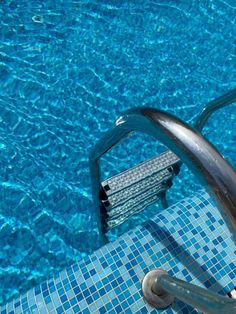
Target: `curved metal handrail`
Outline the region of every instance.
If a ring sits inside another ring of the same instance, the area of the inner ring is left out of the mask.
[[[116,125],[106,133],[92,151],[90,155],[90,170],[92,181],[93,198],[96,207],[99,231],[101,238],[106,239],[102,229],[100,217],[99,204],[99,193],[101,181],[99,159],[108,151],[131,133],[134,132],[142,132],[150,135],[159,140],[178,156],[194,173],[208,190],[209,193],[217,203],[226,222],[231,232],[236,240],[236,173],[230,165],[221,155],[200,133],[177,118],[162,111],[150,108],[137,108],[126,112],[116,121]]]
[[[142,289],[143,295],[146,301],[153,307],[161,309],[165,308],[171,305],[176,297],[186,304],[187,304],[201,311],[201,313],[210,314],[231,314],[236,312],[236,300],[223,296],[211,291],[206,289],[184,281],[171,276],[163,269],[153,269],[146,274],[142,281]]]
[[[212,114],[219,109],[236,102],[236,88],[232,90],[216,99],[215,99],[207,104],[203,109],[196,120],[194,124],[194,126],[197,130],[201,131],[203,128],[205,124]]]

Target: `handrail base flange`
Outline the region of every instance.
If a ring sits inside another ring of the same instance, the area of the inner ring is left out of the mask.
[[[163,309],[168,307],[173,303],[175,298],[167,292],[161,288],[160,291],[153,292],[152,288],[158,277],[162,275],[168,273],[164,270],[160,269],[154,269],[146,274],[143,279],[142,282],[142,290],[144,299],[146,300],[148,304],[155,308]]]

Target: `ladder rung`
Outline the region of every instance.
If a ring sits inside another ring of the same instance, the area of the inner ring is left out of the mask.
[[[168,151],[158,156],[146,161],[141,164],[108,179],[102,183],[100,196],[101,206],[101,213],[103,217],[103,221],[106,225],[107,230],[112,228],[122,223],[131,216],[141,211],[165,195],[165,192],[169,189],[172,184],[172,179],[179,171],[180,160],[176,155],[169,151]]]

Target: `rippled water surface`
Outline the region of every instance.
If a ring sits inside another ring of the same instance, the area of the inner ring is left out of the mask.
[[[103,132],[109,128],[122,111],[135,106],[151,106],[169,111],[188,121],[198,113],[205,103],[236,86],[236,6],[234,1],[118,1],[35,1],[29,0],[13,1],[1,1],[0,9],[0,178],[0,305],[8,300],[54,274],[67,265],[83,257],[98,247],[97,227],[94,221],[94,209],[91,199],[90,180],[88,170],[88,153]],[[103,168],[106,175],[115,173],[156,154],[160,147],[146,136],[137,135],[121,145],[108,155],[103,163]],[[225,155],[235,165],[236,108],[231,106],[215,114],[204,133]],[[171,203],[200,188],[187,170],[183,169],[169,195]],[[120,232],[132,227],[158,210],[158,205],[148,210],[120,228]]]

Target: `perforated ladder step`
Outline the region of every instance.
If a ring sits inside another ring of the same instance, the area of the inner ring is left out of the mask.
[[[106,180],[101,184],[100,199],[101,205],[100,207],[103,224],[106,231],[122,223],[131,216],[141,211],[151,204],[155,202],[160,198],[164,199],[166,191],[171,187],[173,178],[179,171],[180,159],[170,151],[166,151],[166,152],[156,157],[146,161],[128,170]]]

